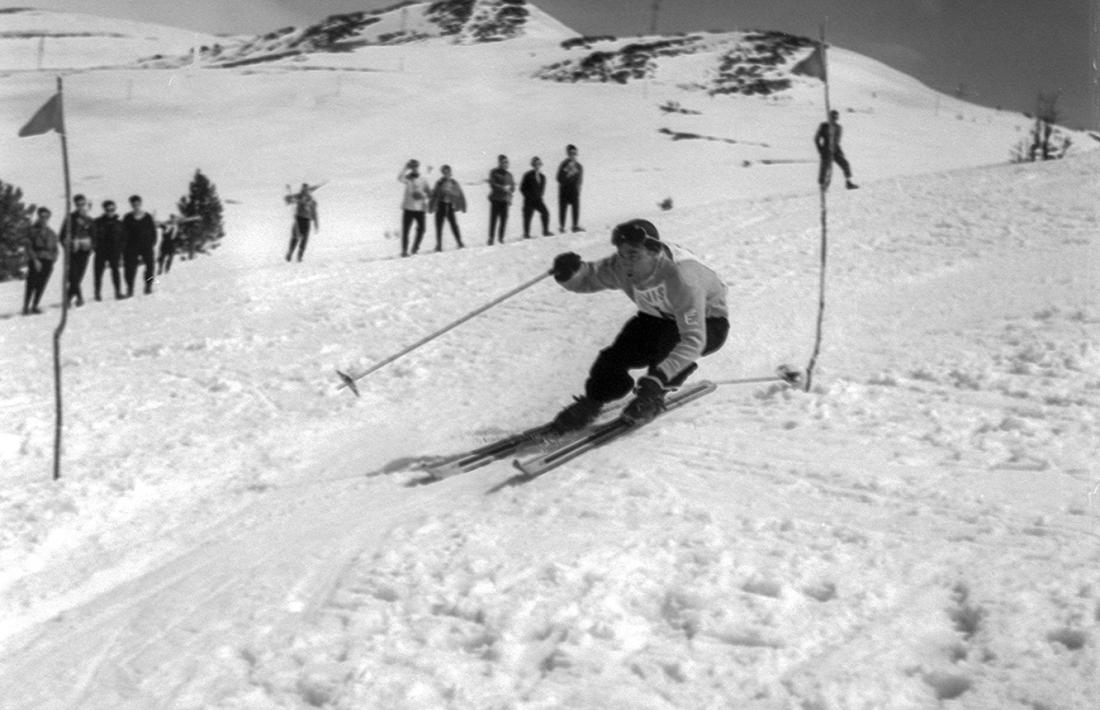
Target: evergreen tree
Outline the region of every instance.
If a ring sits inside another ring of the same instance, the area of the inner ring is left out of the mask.
[[[187,254],[187,258],[193,258],[196,253],[208,253],[220,245],[220,241],[225,235],[223,219],[223,208],[215,186],[200,170],[196,170],[195,176],[190,184],[189,195],[181,198],[178,205],[181,218],[196,217],[200,219],[182,225],[179,248]]]
[[[31,218],[35,210],[35,205],[24,205],[22,201],[23,195],[21,189],[0,180],[0,282],[20,277],[24,259],[22,243],[24,234],[31,222]]]

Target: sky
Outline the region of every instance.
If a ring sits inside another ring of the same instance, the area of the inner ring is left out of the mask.
[[[1064,123],[1075,128],[1100,129],[1100,0],[539,0],[534,4],[582,34],[648,34],[655,22],[658,32],[748,29],[778,30],[816,38],[824,22],[829,42],[877,59],[935,88],[984,105],[1033,113],[1039,93],[1059,95],[1058,104]],[[283,27],[310,23],[330,14],[394,6],[398,0],[230,0],[25,0],[21,5],[143,20],[214,33],[262,33]]]

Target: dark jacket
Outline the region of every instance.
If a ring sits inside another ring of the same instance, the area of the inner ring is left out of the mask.
[[[123,244],[124,252],[130,254],[141,254],[153,251],[157,238],[157,231],[155,221],[149,213],[145,213],[141,218],[135,218],[132,213],[128,213],[122,218]]]
[[[116,257],[121,254],[124,241],[122,222],[117,215],[104,214],[94,220],[93,227],[93,247],[95,252],[110,257]]]
[[[90,251],[92,247],[93,235],[93,219],[86,214],[78,210],[74,210],[70,215],[68,220],[63,225],[59,237],[62,244],[67,244],[72,237],[72,251]]]
[[[566,158],[560,165],[557,174],[557,180],[561,189],[569,191],[579,191],[583,180],[583,167],[577,160],[570,158]]]
[[[433,212],[442,204],[451,204],[456,212],[466,212],[466,203],[464,194],[458,182],[453,178],[440,178],[436,183],[430,195],[428,211]]]
[[[831,149],[834,154],[842,154],[840,143],[842,128],[839,123],[831,124],[828,122],[822,122],[815,136],[815,144],[819,153],[826,154],[830,148],[830,126],[832,129]]]
[[[489,200],[495,202],[511,203],[512,197],[515,190],[515,182],[511,172],[504,168],[497,167],[491,171],[489,177],[490,190]]]
[[[542,200],[545,191],[546,181],[546,175],[533,169],[525,173],[521,181],[520,187],[520,191],[525,201],[529,202],[536,203]]]

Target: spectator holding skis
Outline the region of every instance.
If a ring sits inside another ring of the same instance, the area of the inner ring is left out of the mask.
[[[143,209],[142,197],[133,194],[129,199],[132,209],[122,220],[124,275],[127,289],[126,298],[132,297],[139,261],[144,267],[144,292],[147,296],[153,292],[155,261],[154,255],[157,238],[157,228],[153,217]]]
[[[25,239],[25,246],[29,261],[25,287],[22,315],[42,313],[39,306],[42,296],[50,278],[55,262],[59,255],[59,240],[57,234],[47,225],[52,213],[45,207],[38,207],[36,221],[28,227]]]
[[[819,186],[827,189],[831,173],[831,164],[834,162],[841,167],[845,178],[847,190],[859,187],[851,181],[851,168],[840,146],[842,128],[838,121],[839,115],[838,111],[832,109],[828,115],[828,121],[821,123],[815,136],[815,145],[819,153],[820,163],[818,181]]]
[[[713,271],[688,254],[678,252],[661,240],[655,225],[641,218],[616,225],[610,238],[617,252],[596,262],[585,262],[572,251],[555,257],[552,274],[569,291],[587,293],[610,289],[621,290],[634,301],[640,311],[626,323],[612,344],[600,352],[590,370],[585,386],[585,393],[558,414],[551,427],[560,433],[584,427],[595,419],[604,405],[633,391],[636,397],[624,408],[622,418],[629,423],[647,423],[663,410],[665,393],[680,386],[697,367],[696,360],[721,348],[729,332],[726,286]],[[635,382],[629,371],[646,367],[647,373]]]
[[[301,263],[310,234],[311,227],[319,234],[318,206],[312,192],[320,186],[312,187],[303,182],[298,193],[286,196],[287,203],[293,205],[295,213],[292,229],[291,239],[285,261],[290,262],[296,248],[297,250],[297,261]]]
[[[568,208],[572,207],[572,232],[584,231],[578,224],[579,215],[580,192],[583,179],[583,167],[577,159],[578,150],[575,145],[569,144],[566,149],[567,156],[561,163],[557,172],[559,217],[559,232],[565,233],[566,216]]]
[[[425,178],[420,175],[418,160],[410,159],[398,175],[398,181],[404,184],[402,227],[401,239],[402,243],[402,257],[417,253],[426,229],[426,212],[431,194],[431,187]],[[410,228],[415,224],[417,232],[410,251],[408,239]]]
[[[460,185],[452,176],[452,168],[448,165],[443,165],[441,169],[442,176],[436,183],[431,193],[429,202],[428,211],[435,213],[436,252],[442,251],[442,231],[444,220],[449,223],[453,236],[459,248],[464,246],[461,237],[456,217],[456,212],[466,212],[466,201]]]
[[[116,212],[116,203],[110,199],[102,202],[103,214],[94,220],[93,237],[94,265],[94,296],[96,301],[101,301],[102,282],[105,269],[109,268],[116,300],[122,298],[119,268],[122,256],[124,238],[121,221]]]
[[[498,156],[498,165],[489,174],[490,194],[489,192],[490,210],[489,235],[488,244],[493,245],[495,240],[503,245],[509,209],[515,189],[515,181],[510,171],[508,158],[503,154]]]
[[[549,229],[549,212],[543,200],[546,184],[546,176],[541,172],[542,160],[536,155],[531,162],[532,169],[526,172],[521,180],[520,191],[523,197],[523,228],[524,238],[530,238],[530,222],[535,212],[539,213],[541,219],[543,236],[551,236]]]
[[[84,194],[78,194],[73,199],[75,208],[61,228],[60,241],[69,252],[68,267],[68,296],[71,306],[74,300],[77,307],[85,305],[81,286],[92,250],[93,234],[93,221],[89,213],[89,204]]]

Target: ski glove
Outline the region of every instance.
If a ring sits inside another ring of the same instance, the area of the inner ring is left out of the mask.
[[[578,254],[571,252],[560,254],[554,259],[553,266],[551,271],[556,281],[560,283],[567,281],[571,278],[580,270],[582,263],[582,259]]]

